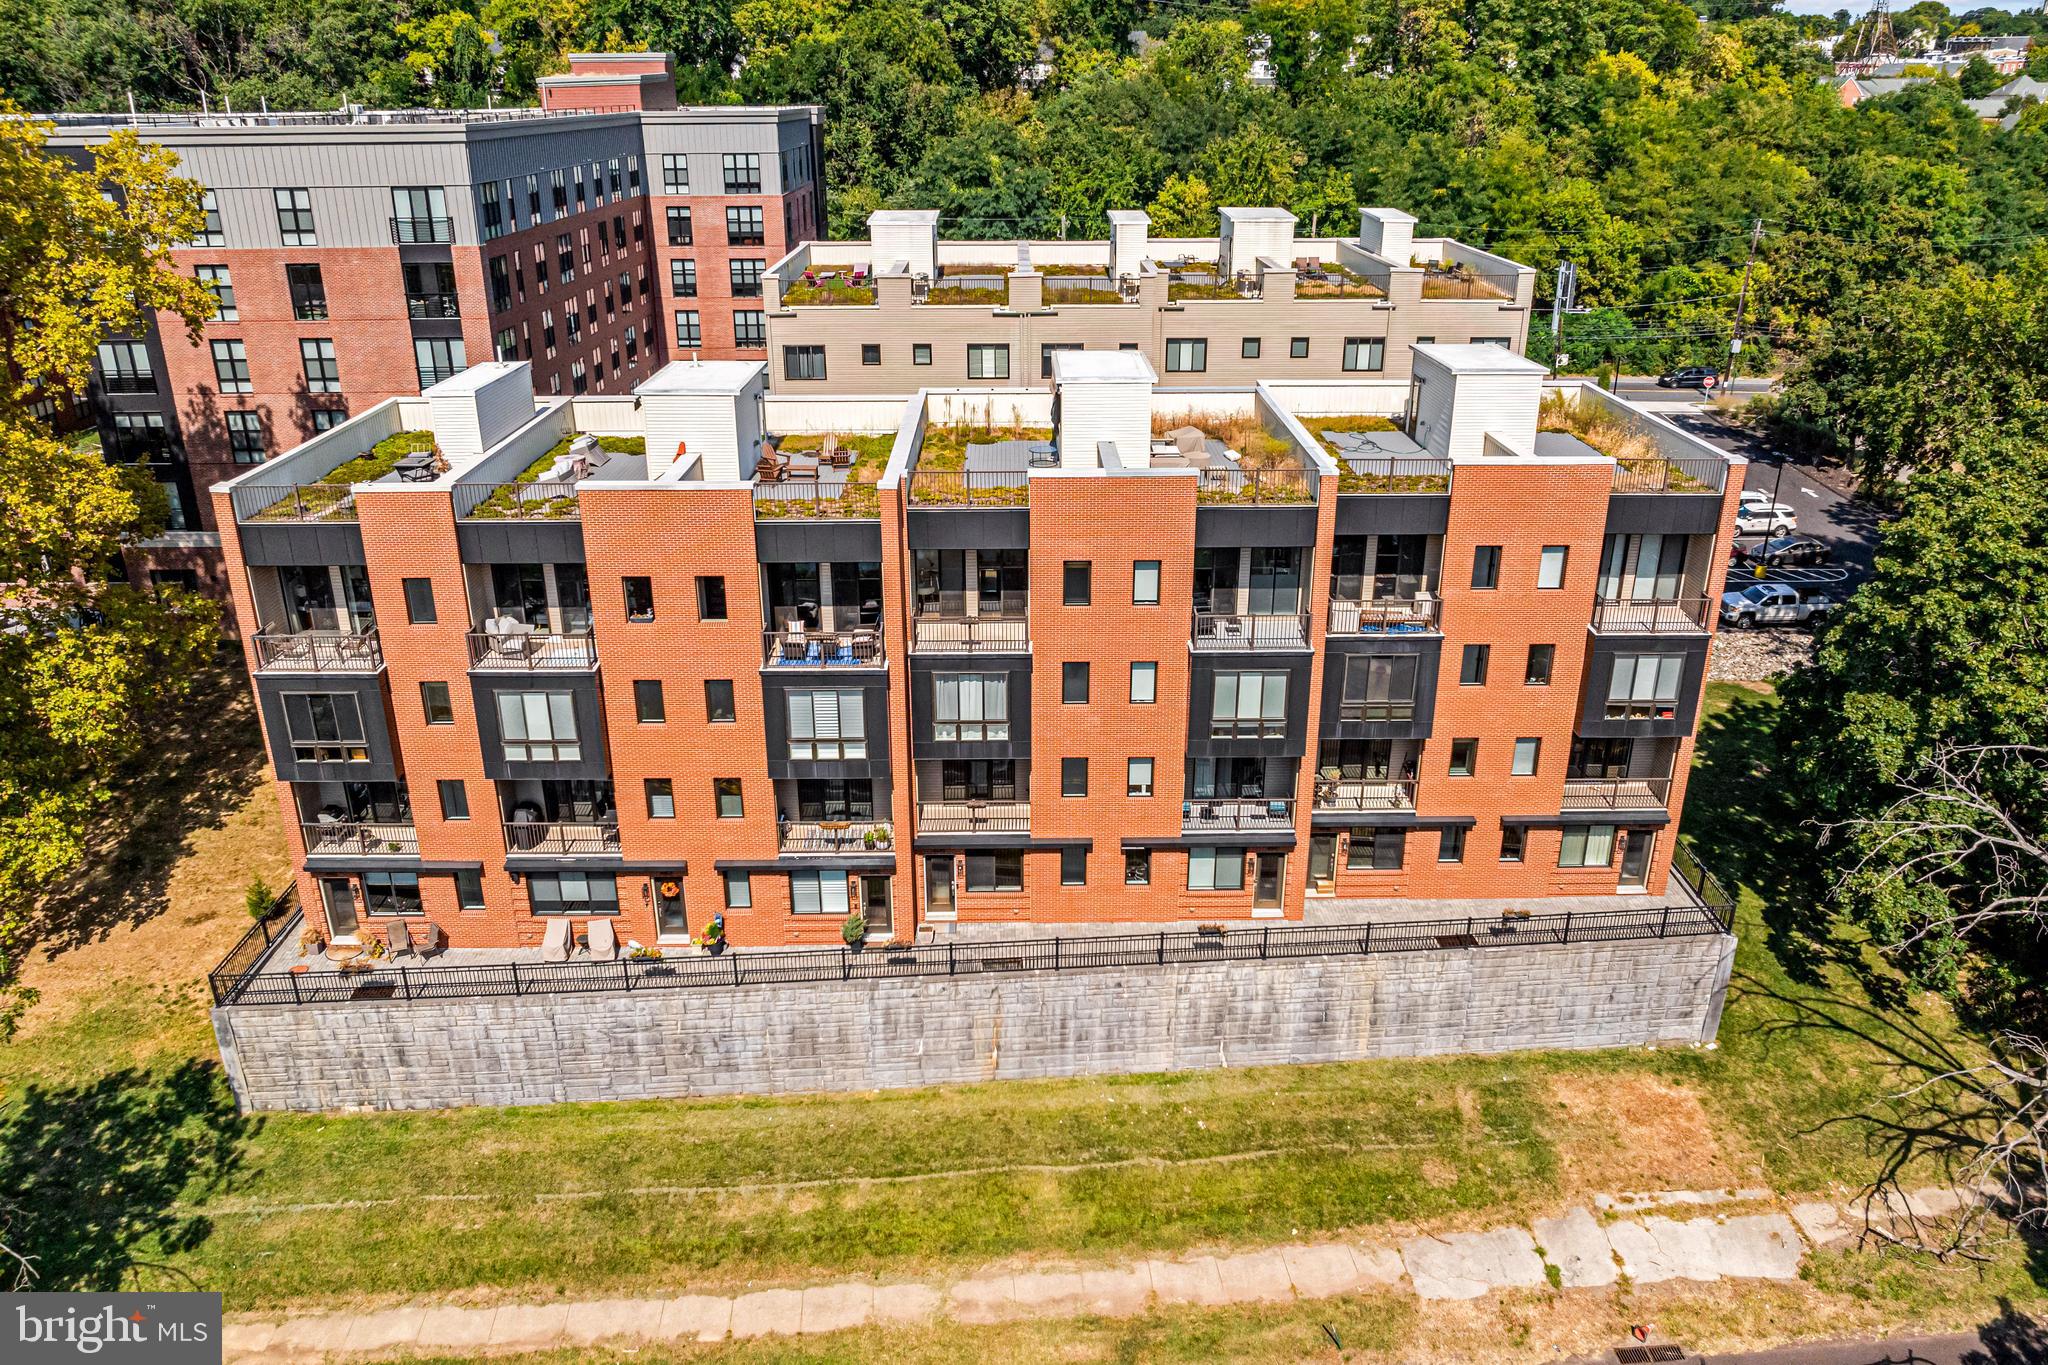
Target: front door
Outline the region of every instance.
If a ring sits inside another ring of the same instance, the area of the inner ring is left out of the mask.
[[[1618,889],[1625,892],[1646,890],[1656,835],[1653,829],[1633,829],[1624,832],[1625,843]]]
[[[1321,893],[1328,893],[1334,890],[1334,879],[1336,848],[1336,835],[1318,834],[1311,836],[1309,878],[1311,888]]]
[[[886,874],[863,877],[862,896],[869,937],[890,936],[893,932],[892,907],[890,891],[892,881]]]
[[[1261,852],[1256,855],[1253,908],[1255,914],[1279,915],[1282,908],[1282,880],[1285,860],[1283,853]]]
[[[330,941],[337,943],[356,943],[359,925],[354,884],[350,878],[321,878],[320,883],[324,913],[326,917]]]
[[[654,883],[657,935],[665,940],[683,940],[689,938],[682,880],[679,875],[669,874],[656,878]]]
[[[955,910],[954,891],[954,859],[949,855],[939,855],[926,858],[927,915],[932,918],[953,919]]]

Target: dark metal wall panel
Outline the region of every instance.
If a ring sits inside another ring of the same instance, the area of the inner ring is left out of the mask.
[[[1309,711],[1312,656],[1306,653],[1230,654],[1195,653],[1191,656],[1188,727],[1188,757],[1302,757],[1306,751],[1309,732]],[[1284,671],[1288,674],[1285,736],[1270,738],[1214,738],[1210,726],[1215,675],[1219,672]]]
[[[1319,736],[1332,739],[1398,738],[1427,739],[1431,735],[1443,640],[1439,634],[1397,635],[1326,636],[1327,654],[1319,716]],[[1418,657],[1414,717],[1406,721],[1343,721],[1341,703],[1343,680],[1350,656],[1411,654]]]
[[[493,780],[544,779],[607,779],[609,775],[603,707],[596,672],[541,675],[533,674],[472,674],[470,678],[485,775]],[[497,696],[503,692],[534,692],[568,692],[572,696],[583,757],[575,762],[508,762],[503,755],[503,741],[498,720]]]
[[[1448,529],[1449,494],[1339,494],[1335,525],[1336,535],[1391,534],[1443,534]]]
[[[770,773],[773,778],[887,778],[890,772],[888,690],[887,673],[881,670],[794,669],[761,673],[763,708]],[[831,688],[859,688],[863,695],[863,713],[869,757],[863,760],[793,761],[788,757],[787,692]]]
[[[461,521],[455,525],[462,560],[467,563],[580,563],[586,557],[580,519],[545,520]]]
[[[906,514],[909,543],[916,549],[1028,549],[1030,516],[1028,507],[1011,508],[962,508],[938,510],[911,510]]]
[[[1593,634],[1591,639],[1581,703],[1580,732],[1584,736],[1651,738],[1682,737],[1692,733],[1699,706],[1708,653],[1709,637],[1653,637],[1649,639]],[[1669,720],[1608,720],[1604,711],[1615,659],[1620,655],[1679,654],[1685,657],[1676,714]]]
[[[365,565],[367,561],[359,527],[351,523],[317,524],[282,523],[274,524],[245,524],[239,526],[239,539],[245,563],[255,566]]]
[[[910,674],[912,751],[914,759],[1030,759],[1032,658],[1028,655],[956,655],[913,655]],[[1009,741],[941,742],[933,740],[933,675],[940,672],[1007,673],[1010,737]]]
[[[1712,535],[1719,530],[1722,505],[1719,493],[1611,494],[1606,529],[1608,534],[1659,534]]]
[[[380,673],[363,675],[309,674],[259,675],[255,679],[258,700],[279,778],[284,781],[333,782],[361,781],[396,782],[400,776],[390,729],[384,676]],[[300,693],[336,693],[353,695],[361,715],[369,761],[365,763],[308,763],[295,760],[286,721],[285,695]]]
[[[1317,510],[1315,505],[1273,506],[1197,505],[1195,523],[1195,545],[1197,549],[1245,546],[1313,546],[1317,536]]]
[[[882,559],[880,522],[817,518],[787,518],[756,522],[757,557],[761,563],[878,562]]]

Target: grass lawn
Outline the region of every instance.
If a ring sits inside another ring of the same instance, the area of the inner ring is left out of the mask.
[[[731,1291],[844,1277],[957,1273],[1006,1257],[1020,1264],[1330,1237],[1391,1238],[1415,1227],[1482,1226],[1558,1209],[1595,1191],[1767,1183],[1787,1192],[1851,1187],[1873,1168],[1866,1114],[1900,1083],[1887,1059],[1953,1039],[1938,1003],[1905,992],[1847,936],[1816,944],[1777,927],[1790,912],[1757,894],[1800,855],[1802,833],[1756,765],[1777,708],[1767,693],[1716,684],[1704,721],[1687,827],[1725,878],[1742,883],[1739,965],[1718,1049],[1531,1054],[995,1085],[788,1100],[652,1102],[424,1114],[237,1117],[222,1100],[198,991],[143,993],[134,982],[80,980],[0,1058],[0,1191],[18,1190],[15,1226],[45,1258],[47,1285],[187,1282],[224,1291],[230,1310],[311,1309],[432,1295],[461,1300]],[[1819,1256],[1807,1284],[1740,1297],[1720,1285],[1655,1300],[1724,1341],[1911,1314],[1933,1323],[1993,1312],[2001,1295],[2031,1306],[2043,1298],[2022,1258],[1994,1268],[1930,1268],[1863,1255],[1838,1266]],[[1074,1359],[1298,1359],[1302,1325],[1345,1313],[1364,1345],[1436,1330],[1407,1321],[1413,1307],[1370,1299],[1286,1310],[1278,1327],[1252,1309],[1076,1328]],[[884,1354],[909,1361],[1045,1355],[1041,1326],[854,1338],[729,1348],[710,1359],[811,1359]],[[1644,1311],[1631,1298],[1539,1295],[1503,1343],[1542,1344],[1547,1317]],[[219,878],[228,908],[193,926],[151,920],[200,966],[234,937],[241,878]]]

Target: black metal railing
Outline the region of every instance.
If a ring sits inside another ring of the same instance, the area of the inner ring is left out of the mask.
[[[458,520],[556,520],[581,518],[575,482],[536,481],[525,483],[457,483],[453,489],[454,514]]]
[[[1183,802],[1182,833],[1292,831],[1294,827],[1295,800],[1289,798],[1191,798]]]
[[[964,799],[920,802],[916,822],[921,833],[944,834],[1028,834],[1030,830],[1030,806],[1026,801]]]
[[[521,671],[584,670],[595,666],[597,661],[594,637],[587,629],[581,632],[549,633],[518,632],[499,634],[483,631],[468,632],[467,637],[470,668],[481,671]]]
[[[409,317],[413,319],[458,319],[460,314],[458,293],[430,293],[407,293],[406,298]]]
[[[1727,467],[1725,461],[1711,458],[1631,458],[1618,461],[1614,470],[1612,490],[1617,493],[1666,493],[1719,494],[1725,486]]]
[[[1246,468],[1211,468],[1198,470],[1197,501],[1204,504],[1294,505],[1315,503],[1318,493],[1318,479],[1306,467]]]
[[[1671,777],[1631,778],[1611,779],[1568,776],[1563,785],[1561,808],[1567,810],[1662,810],[1667,807],[1671,783]]]
[[[1425,633],[1437,630],[1442,602],[1433,593],[1424,593],[1412,599],[1384,598],[1367,601],[1332,599],[1329,605],[1329,633],[1339,635],[1394,633]]]
[[[393,243],[401,244],[444,244],[453,242],[453,220],[447,217],[392,217],[390,223]]]
[[[261,632],[252,637],[259,669],[305,672],[374,672],[382,668],[384,663],[378,631],[372,628],[364,632],[320,631],[298,632]]]
[[[860,627],[846,630],[764,631],[764,666],[776,667],[872,666],[883,659],[883,642],[879,627]]]
[[[1192,616],[1190,641],[1198,651],[1297,650],[1309,648],[1309,613],[1233,614],[1196,611]]]
[[[409,817],[401,820],[351,820],[301,821],[302,838],[308,855],[372,855],[376,854],[417,855],[419,850],[416,828]]]
[[[1034,971],[1079,971],[1233,961],[1280,961],[1400,953],[1462,951],[1711,936],[1728,932],[1731,921],[1718,884],[1691,865],[1712,890],[1685,903],[1637,909],[1308,926],[1234,927],[1222,933],[1171,931],[1137,935],[1062,937],[1006,942],[943,942],[865,950],[745,951],[555,964],[524,962],[459,967],[393,966],[354,972],[258,972],[269,937],[250,954],[243,945],[209,977],[216,1005],[293,1005],[811,983],[918,978],[985,976]]]
[[[153,373],[117,372],[102,371],[98,379],[103,392],[125,394],[157,393],[158,389],[157,381]]]
[[[1707,598],[1697,597],[1665,599],[1624,599],[1600,597],[1595,600],[1592,624],[1595,631],[1625,633],[1690,633],[1705,630],[1707,621]]]
[[[1735,901],[1715,875],[1703,866],[1690,843],[1682,839],[1675,844],[1671,870],[1682,879],[1699,903],[1727,933],[1733,931],[1736,907]]]
[[[1029,622],[1024,616],[964,616],[918,615],[913,622],[913,649],[922,652],[1026,652],[1029,648]]]
[[[292,883],[279,893],[264,916],[256,921],[231,948],[208,977],[215,1004],[228,1003],[234,987],[253,973],[275,943],[300,922],[296,883]]]
[[[1351,812],[1394,812],[1414,809],[1417,779],[1370,779],[1318,778],[1314,790],[1314,809],[1320,811]]]

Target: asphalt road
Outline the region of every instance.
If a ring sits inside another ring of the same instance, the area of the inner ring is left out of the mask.
[[[1972,1332],[1934,1336],[1899,1336],[1884,1340],[1818,1343],[1740,1354],[1686,1355],[1674,1365],[2048,1365],[2048,1325],[2011,1311]],[[1571,1365],[1610,1365],[1618,1358],[1612,1353],[1578,1360]]]
[[[1624,376],[1617,378],[1613,391],[1619,396],[1636,400],[1644,399],[1674,401],[1700,396],[1700,390],[1660,388],[1652,377]],[[1741,396],[1750,396],[1770,392],[1772,380],[1760,378],[1737,378],[1728,385],[1726,391]]]

